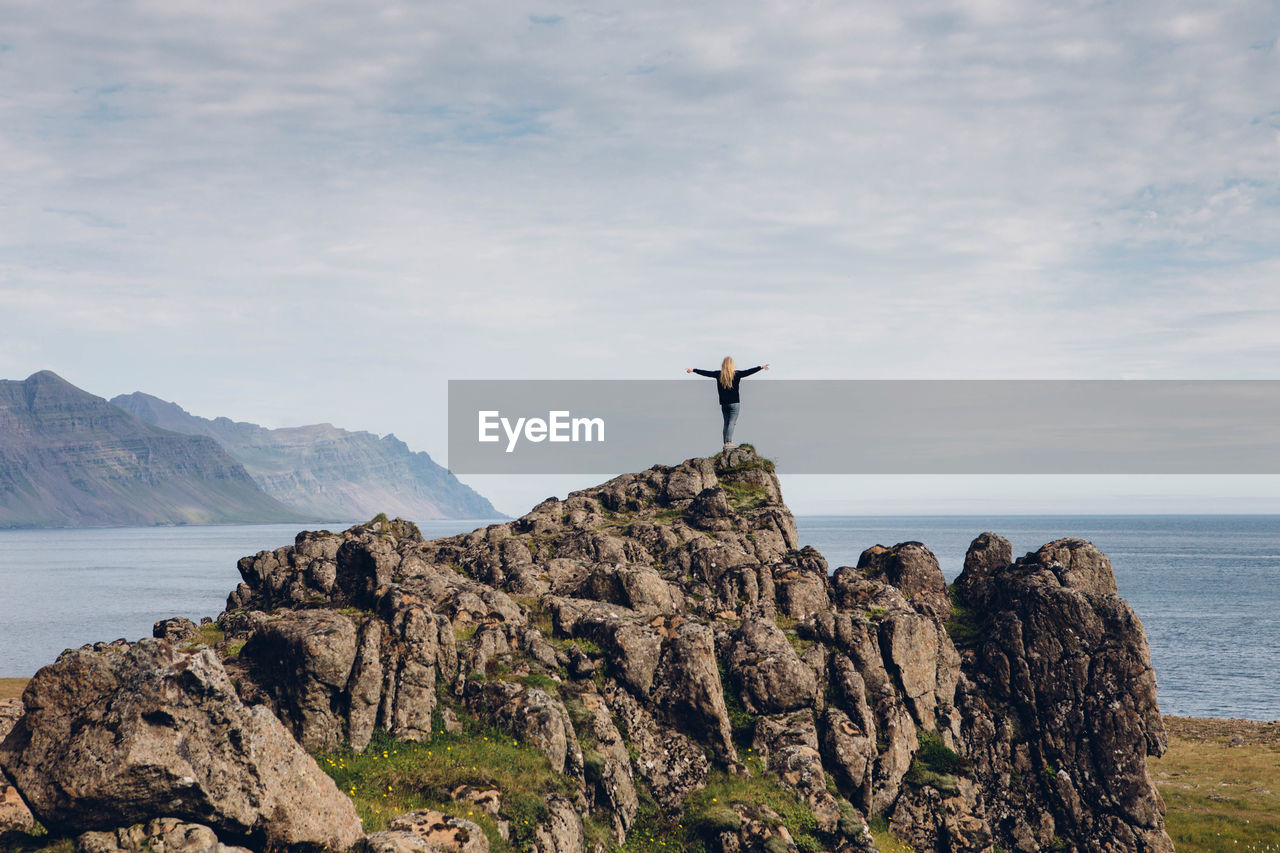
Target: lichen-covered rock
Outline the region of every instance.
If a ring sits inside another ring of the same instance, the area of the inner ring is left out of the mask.
[[[534,851],[577,853],[586,847],[583,812],[623,842],[648,796],[677,824],[689,794],[715,774],[754,773],[753,754],[798,798],[832,851],[872,850],[865,819],[885,815],[914,848],[940,853],[1097,847],[1166,853],[1159,801],[1146,777],[1145,758],[1164,744],[1142,628],[1117,596],[1108,559],[1083,540],[1059,540],[1015,562],[1006,541],[989,532],[975,540],[954,590],[948,590],[932,552],[916,541],[866,549],[857,565],[832,572],[817,550],[801,546],[771,465],[745,446],[717,456],[615,477],[602,485],[544,501],[520,519],[428,542],[410,524],[380,521],[341,532],[300,533],[293,545],[241,560],[242,579],[219,620],[225,653],[247,640],[232,668],[245,701],[265,701],[307,745],[364,747],[378,728],[405,739],[430,739],[433,715],[453,735],[466,733],[454,709],[479,717],[541,753],[569,784],[544,802],[546,818],[518,828]],[[791,830],[766,805],[719,803],[699,830],[711,851],[795,851]],[[519,798],[478,779],[446,793],[495,817],[502,833]],[[395,827],[369,838],[370,850],[431,850],[421,834]]]
[[[729,720],[717,663],[714,633],[709,627],[686,620],[671,631],[663,647],[663,658],[655,680],[654,700],[674,718],[684,720],[689,729],[712,747],[721,760],[730,760],[733,755],[732,730]]]
[[[608,816],[617,841],[622,842],[634,821],[639,808],[639,801],[626,741],[617,728],[604,697],[594,692],[586,692],[578,698],[584,715],[578,730],[593,744],[584,750],[584,773],[589,787],[588,792],[591,803],[601,808]]]
[[[431,810],[418,810],[395,817],[389,822],[387,830],[371,834],[364,840],[364,853],[488,853],[490,846],[488,840],[480,826],[473,822]]]
[[[883,580],[900,591],[918,611],[940,618],[946,618],[950,610],[950,602],[944,577],[934,554],[921,542],[898,543],[890,549],[877,545],[865,550],[859,559],[857,568],[870,578]]]
[[[167,639],[174,642],[179,642],[188,640],[195,636],[198,630],[197,624],[193,621],[184,617],[174,617],[158,621],[153,626],[153,637]]]
[[[164,639],[144,639],[135,644],[119,643],[69,650],[36,674],[24,694],[26,711],[0,747],[0,763],[44,826],[54,832],[74,833],[171,817],[208,826],[221,838],[250,845],[346,849],[362,836],[360,822],[351,803],[264,706],[244,707],[216,656],[205,647],[183,652]]]
[[[183,822],[176,818],[158,818],[142,824],[119,828],[113,831],[93,831],[81,834],[76,840],[76,853],[251,853],[246,848],[226,845],[220,842],[213,830],[206,826]]]
[[[252,668],[257,682],[265,686],[275,700],[276,713],[307,750],[332,749],[344,740],[346,698],[357,651],[357,628],[348,616],[328,610],[303,610],[285,613],[264,623],[251,634],[241,653],[241,658]]]
[[[740,688],[743,701],[749,711],[766,714],[796,710],[812,704],[817,692],[817,679],[812,669],[799,658],[786,636],[773,621],[747,617],[730,637],[727,656],[728,665]]]
[[[682,808],[686,797],[691,791],[705,785],[711,762],[696,741],[673,728],[660,725],[626,690],[618,689],[606,695],[606,699],[636,752],[634,763],[636,775],[645,781],[658,805],[669,814],[675,814]]]
[[[466,697],[469,707],[478,714],[493,721],[545,755],[555,772],[580,780],[583,773],[583,756],[571,719],[562,702],[540,689],[503,681],[468,683]]]
[[[1026,843],[1047,845],[1053,837],[1090,839],[1092,843],[1148,853],[1166,853],[1174,848],[1163,828],[1163,803],[1146,770],[1146,756],[1163,754],[1167,741],[1157,706],[1155,678],[1143,630],[1135,614],[1117,594],[1109,560],[1084,540],[1058,540],[1010,565],[993,570],[985,561],[969,561],[982,569],[964,580],[968,599],[987,602],[980,642],[966,670],[974,686],[961,692],[965,742],[991,807],[1007,814],[1006,825]],[[1011,772],[1025,780],[1022,786],[1008,784]],[[994,547],[989,538],[974,547],[987,552]]]
[[[585,853],[585,837],[581,816],[571,801],[564,797],[553,794],[546,803],[549,818],[536,828],[531,849],[532,853]]]

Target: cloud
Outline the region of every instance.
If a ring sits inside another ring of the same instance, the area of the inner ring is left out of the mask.
[[[1280,134],[1274,42],[1258,41],[1278,23],[1272,4],[906,3],[513,4],[498,9],[465,3],[132,2],[65,13],[45,3],[10,3],[0,75],[0,285],[10,377],[31,371],[14,353],[34,354],[96,391],[169,390],[189,408],[263,422],[329,421],[396,434],[437,453],[444,445],[439,393],[448,376],[660,376],[731,350],[772,362],[782,376],[1270,376],[1274,371]],[[429,390],[407,403],[395,392],[409,382]],[[334,385],[350,396],[335,413]]]

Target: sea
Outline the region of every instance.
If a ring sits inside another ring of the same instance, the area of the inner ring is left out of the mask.
[[[1077,516],[800,516],[797,520],[801,544],[815,546],[833,568],[855,564],[864,548],[915,540],[925,543],[937,556],[948,581],[959,574],[969,542],[986,529],[1010,539],[1016,556],[1067,535],[1090,540],[1112,559],[1120,592],[1141,618],[1150,642],[1162,712],[1175,715],[1280,720],[1280,679],[1275,678],[1276,661],[1280,659],[1280,516],[1203,515]],[[297,525],[229,525],[98,529],[0,531],[0,677],[25,677],[54,660],[63,649],[102,640],[149,636],[154,621],[173,616],[217,616],[239,580],[237,558],[292,543]],[[420,522],[424,536],[437,538],[471,530],[490,522],[449,520]],[[324,526],[338,531],[350,525],[342,522]]]

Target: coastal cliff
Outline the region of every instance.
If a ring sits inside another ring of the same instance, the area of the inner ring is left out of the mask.
[[[70,650],[35,676],[24,694],[25,711],[0,747],[0,765],[43,826],[100,853],[140,850],[183,833],[255,850],[529,850],[552,853],[679,849],[722,853],[874,850],[888,832],[918,851],[1172,851],[1145,759],[1162,754],[1166,743],[1143,626],[1117,592],[1109,560],[1083,539],[1063,539],[1014,560],[1008,541],[985,532],[970,547],[960,579],[948,588],[931,551],[916,541],[868,548],[855,566],[830,569],[819,552],[800,545],[771,463],[747,448],[648,470],[541,503],[522,518],[452,538],[424,541],[412,523],[381,518],[341,533],[301,532],[293,545],[240,560],[241,583],[215,623],[200,627],[179,618],[156,624],[156,638]]]

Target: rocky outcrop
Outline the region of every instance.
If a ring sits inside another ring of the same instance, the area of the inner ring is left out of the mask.
[[[134,644],[120,642],[66,651],[56,663],[39,670],[24,692],[25,712],[0,746],[0,766],[8,773],[41,823],[53,832],[103,831],[166,816],[202,825],[234,843],[283,848],[347,848],[361,837],[360,822],[351,804],[265,707],[243,705],[217,657],[205,646],[185,651],[162,639],[146,639]]]
[[[949,589],[930,550],[916,542],[868,548],[854,567],[830,568],[813,548],[801,548],[770,463],[743,449],[626,476],[540,504],[520,519],[429,542],[409,522],[380,520],[341,532],[301,532],[292,545],[240,560],[241,582],[217,621],[225,636],[214,651],[154,639],[134,681],[175,679],[178,657],[199,673],[212,671],[215,650],[228,660],[215,694],[239,715],[262,713],[310,750],[365,749],[380,732],[439,751],[435,738],[501,735],[505,745],[534,753],[553,784],[531,791],[492,787],[477,764],[461,787],[422,791],[441,811],[400,819],[364,842],[369,850],[480,849],[482,834],[448,813],[470,816],[532,851],[578,853],[642,830],[718,851],[873,850],[865,821],[884,817],[914,849],[953,853],[1126,850],[1163,853],[1171,848],[1144,761],[1164,748],[1152,674],[1142,626],[1117,593],[1109,561],[1087,542],[1063,539],[1015,561],[1007,542],[991,533],[974,540],[961,578]],[[15,782],[42,815],[82,814],[104,831],[152,816],[44,784],[15,770]],[[202,805],[162,813],[209,827],[226,842],[266,838],[264,825]],[[157,625],[156,635],[191,643],[211,634],[174,619]],[[156,777],[173,802],[200,801],[170,775]],[[96,681],[47,702],[80,708]],[[106,648],[80,652],[86,672],[113,654]],[[0,756],[26,754],[12,736]],[[53,776],[63,770],[51,759],[41,766]],[[119,764],[137,773],[136,755]],[[142,654],[127,646],[116,657]]]
[[[966,600],[981,604],[981,639],[968,654],[967,682],[962,698],[965,741],[988,804],[1005,815],[1005,829],[1020,850],[1052,845],[1054,838],[1087,839],[1092,846],[1141,851],[1172,851],[1172,845],[1163,828],[1164,805],[1146,770],[1146,755],[1162,756],[1167,744],[1157,704],[1156,682],[1144,633],[1135,613],[1118,595],[1110,561],[1090,543],[1077,539],[1056,540],[1004,567],[991,560],[991,553],[1006,553],[1009,545],[988,533],[972,547],[959,583]]]

